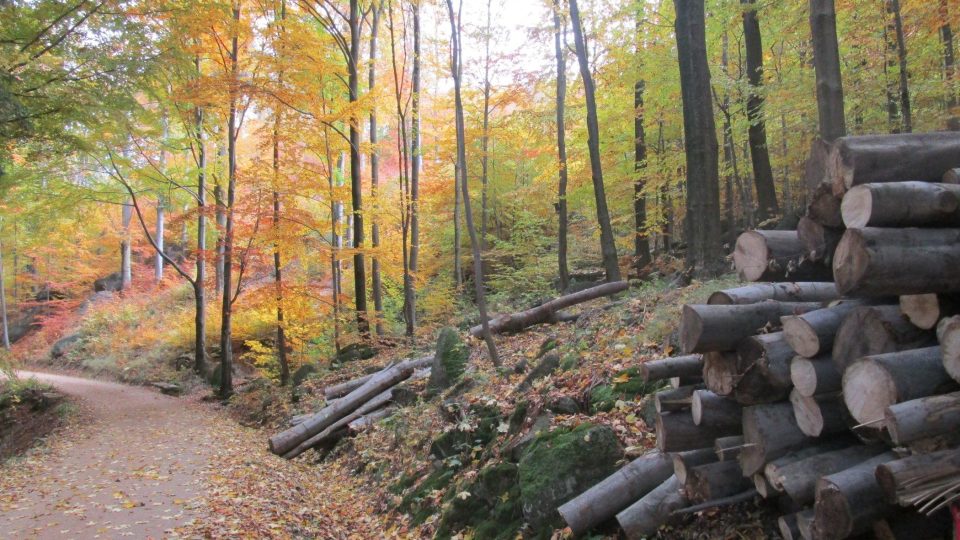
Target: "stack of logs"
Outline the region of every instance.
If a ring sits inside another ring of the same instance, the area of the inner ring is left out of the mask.
[[[748,231],[739,237],[733,258],[740,277],[748,281],[771,281],[713,293],[706,305],[684,305],[680,323],[681,356],[643,364],[648,380],[678,378],[688,384],[656,394],[658,451],[638,459],[557,510],[578,535],[614,516],[629,539],[649,536],[673,516],[759,496],[776,501],[784,514],[778,522],[784,539],[838,539],[872,533],[878,538],[948,538],[951,521],[947,508],[960,497],[960,239],[960,133],[843,137],[832,145],[824,176],[797,231]]]
[[[296,416],[291,419],[292,427],[269,438],[269,449],[275,454],[291,460],[313,447],[329,447],[349,433],[359,431],[380,419],[390,414],[398,386],[408,379],[428,376],[434,358],[430,357],[406,360],[386,367],[375,373],[327,388],[324,392],[327,405],[315,414]]]

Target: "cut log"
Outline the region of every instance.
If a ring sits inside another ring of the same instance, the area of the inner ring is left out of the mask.
[[[823,440],[812,441],[814,443],[799,448],[770,461],[764,465],[763,472],[768,482],[775,491],[780,492],[784,490],[781,480],[780,469],[801,460],[817,455],[849,447],[858,443],[853,437],[843,435]]]
[[[745,478],[738,462],[727,460],[728,461],[710,463],[689,468],[684,488],[688,498],[693,502],[703,502],[737,494],[753,487],[751,479]]]
[[[561,296],[536,307],[523,311],[494,318],[489,321],[489,330],[494,334],[509,332],[518,332],[533,325],[551,322],[556,312],[574,305],[625,291],[629,287],[626,281],[618,281],[603,284],[567,295]],[[483,328],[478,324],[470,329],[470,334],[475,337],[481,337]]]
[[[795,231],[752,230],[743,233],[738,237],[733,255],[735,267],[741,279],[748,281],[784,281],[788,279],[806,281],[830,281],[833,277],[829,268],[809,260],[805,255],[804,247]]]
[[[686,410],[668,413],[662,413],[657,416],[656,421],[657,447],[663,452],[677,452],[712,447],[716,438],[728,434],[713,426],[698,426],[694,424],[690,414]]]
[[[896,455],[891,452],[885,452],[847,469],[823,477],[817,480],[814,510],[815,514],[814,538],[826,540],[841,539],[870,530],[874,521],[891,508],[886,502],[875,476],[875,471],[878,465],[896,459]]]
[[[782,331],[773,333],[757,335],[742,340],[738,348],[738,361],[737,370],[740,375],[735,388],[734,397],[740,404],[749,405],[779,401],[787,397],[792,386],[790,374],[790,363],[795,354],[785,340]]]
[[[739,457],[739,461],[745,475],[751,475],[759,471],[770,461],[811,443],[813,439],[805,435],[797,426],[792,404],[782,402],[746,407],[743,411],[743,432],[745,443]]]
[[[396,407],[388,406],[359,417],[349,423],[348,426],[349,431],[354,434],[359,433],[368,429],[384,418],[386,418],[395,412]]]
[[[892,405],[886,409],[884,417],[885,425],[894,444],[903,445],[926,438],[939,436],[949,433],[955,433],[960,427],[960,391],[949,394],[925,397]]]
[[[942,357],[944,368],[953,379],[960,383],[960,316],[953,316],[944,319],[937,325],[937,335],[941,348]]]
[[[936,504],[943,501],[942,495],[951,495],[950,485],[960,485],[960,449],[949,449],[923,454],[918,454],[885,463],[877,467],[876,476],[888,503],[904,506],[930,502]]]
[[[578,496],[558,508],[559,513],[575,535],[581,535],[620,512],[670,478],[673,473],[673,464],[669,456],[659,452],[638,458]]]
[[[797,521],[797,513],[780,516],[778,519],[778,527],[783,540],[800,540],[802,537]]]
[[[842,137],[834,140],[827,163],[827,177],[837,195],[858,185],[869,183],[883,183],[898,182],[907,179],[926,182],[939,182],[943,177],[945,171],[960,165],[960,133],[950,132],[933,132],[929,133],[909,133],[890,135],[871,135]]]
[[[919,329],[913,325],[902,315],[899,306],[861,306],[853,310],[844,320],[837,333],[832,352],[832,357],[839,371],[843,371],[858,358],[878,354],[921,348],[936,344],[935,334],[931,331]]]
[[[832,185],[824,183],[819,185],[812,191],[806,214],[812,220],[826,227],[837,228],[843,228],[843,223],[841,209],[842,202],[841,198],[833,194]]]
[[[798,426],[803,433],[811,437],[819,437],[845,431],[850,426],[849,415],[845,406],[843,396],[839,393],[822,394],[813,396],[803,396],[794,389],[790,395],[790,401],[793,406]]]
[[[731,395],[734,391],[737,379],[737,356],[735,352],[710,352],[703,355],[704,360],[703,377],[706,388],[719,395],[727,396]]]
[[[829,302],[840,297],[833,282],[786,282],[784,283],[758,283],[731,289],[723,290],[712,293],[707,302],[711,305],[753,304],[767,300],[774,300],[784,302]]]
[[[688,304],[683,306],[679,331],[681,349],[686,353],[734,350],[741,340],[758,333],[765,328],[780,326],[781,317],[799,314],[818,309],[821,305],[815,302],[793,303],[770,301],[766,301],[755,304],[741,305],[700,305]]]
[[[352,412],[340,418],[322,431],[300,443],[295,447],[282,455],[286,459],[292,459],[298,456],[304,452],[329,440],[340,437],[339,433],[345,430],[349,424],[367,414],[386,406],[391,400],[393,395],[393,391],[388,389],[364,403],[358,408]]]
[[[803,539],[804,540],[814,540],[814,535],[815,513],[813,509],[809,509],[797,513],[797,525]]]
[[[802,396],[812,396],[816,394],[823,394],[840,391],[842,387],[842,375],[830,356],[826,354],[815,358],[806,358],[798,356],[791,360],[791,380],[796,391]]]
[[[835,336],[846,316],[863,302],[855,300],[845,300],[828,307],[807,312],[802,314],[785,316],[781,318],[785,340],[795,352],[803,357],[812,358],[831,350]]]
[[[942,178],[942,182],[946,184],[960,184],[960,168],[952,168],[945,172]]]
[[[664,390],[656,393],[654,397],[655,403],[655,408],[658,413],[662,413],[688,410],[692,405],[692,396],[694,391],[700,388],[698,385],[688,385],[673,389]]]
[[[737,460],[740,452],[745,442],[741,434],[736,436],[719,437],[715,440],[714,449],[719,461]]]
[[[933,329],[941,319],[960,313],[960,295],[941,295],[929,293],[926,294],[903,295],[899,297],[901,310],[911,323],[922,329]]]
[[[378,373],[360,387],[338,401],[333,405],[327,407],[303,422],[271,437],[269,441],[269,448],[274,454],[284,455],[302,442],[319,433],[340,419],[357,409],[365,403],[386,390],[409,377],[413,372],[414,367],[401,363]]]
[[[682,490],[683,486],[675,476],[671,476],[669,479],[617,515],[616,519],[628,540],[641,540],[653,534],[664,524],[669,521],[673,511],[689,506],[689,502]]]
[[[942,364],[940,346],[867,356],[852,363],[846,370],[843,377],[843,394],[847,408],[858,423],[863,424],[878,422],[883,418],[885,409],[890,405],[914,399],[956,390],[958,385],[946,372]]]
[[[669,387],[673,389],[678,389],[685,386],[697,385],[702,387],[703,380],[702,376],[673,377],[668,379]]]
[[[824,183],[826,178],[826,167],[830,152],[831,145],[818,137],[811,141],[810,152],[804,164],[804,171],[803,182],[807,190],[813,190],[815,187]]]
[[[709,425],[727,432],[723,436],[740,435],[742,427],[742,406],[732,399],[720,396],[706,389],[694,391],[692,398],[691,410],[693,422],[697,425]]]
[[[644,362],[639,365],[640,374],[644,382],[659,380],[671,379],[676,377],[683,378],[694,378],[698,379],[702,377],[703,363],[702,355],[697,354],[680,356]]]
[[[825,226],[804,215],[799,221],[797,227],[797,234],[808,258],[812,261],[832,260],[832,256],[843,233],[842,229]]]
[[[712,448],[701,448],[672,454],[673,472],[681,483],[686,483],[688,470],[694,467],[718,461],[717,455]]]
[[[773,496],[777,493],[769,484],[764,476],[761,472],[752,474],[751,481],[755,489],[760,496],[765,499]]]
[[[879,184],[865,184],[854,187],[844,195],[841,210],[845,226],[849,228],[878,227],[960,227],[960,185],[908,181]]]
[[[345,396],[365,383],[378,373],[377,372],[361,377],[324,388],[324,397],[328,401]],[[403,363],[410,365],[413,369],[418,370],[428,367],[433,363],[433,355],[418,358],[405,360]],[[388,369],[392,366],[388,366],[383,369]]]
[[[873,526],[873,532],[875,540],[939,540],[950,538],[953,531],[953,522],[949,511],[943,510],[931,516],[926,516],[912,510],[902,509],[897,509],[875,522]]]
[[[766,471],[771,471],[767,477],[771,484],[784,492],[797,504],[804,506],[814,504],[817,480],[821,477],[845,470],[857,465],[882,453],[887,449],[882,445],[855,445],[849,447],[810,455],[772,468],[768,465]]]
[[[861,296],[902,295],[928,293],[960,293],[960,273],[955,271],[960,261],[960,229],[922,229],[916,228],[898,229],[864,228],[860,229],[847,229],[836,250],[833,265],[833,273],[839,291],[844,295]]]

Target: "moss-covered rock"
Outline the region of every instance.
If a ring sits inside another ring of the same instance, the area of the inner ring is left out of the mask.
[[[497,430],[502,419],[501,411],[494,405],[474,404],[467,408],[464,422],[459,422],[453,429],[442,434],[432,442],[430,452],[435,458],[443,460],[451,457],[465,454],[476,447],[484,447],[496,436]],[[460,424],[469,424],[470,429],[460,429]]]
[[[413,524],[417,525],[423,523],[431,515],[435,513],[437,509],[433,502],[435,500],[434,493],[446,489],[455,475],[455,469],[444,467],[434,471],[425,478],[409,493],[402,498],[396,510],[410,515]]]
[[[648,383],[644,382],[637,367],[632,367],[616,373],[611,383],[597,386],[591,392],[590,399],[591,413],[602,412],[611,410],[618,400],[625,400],[636,401],[644,396],[657,391],[662,385],[660,381]]]
[[[447,327],[440,330],[428,387],[433,391],[443,390],[457,383],[464,373],[469,356],[469,349],[454,328]]]
[[[335,359],[337,363],[344,363],[353,361],[370,359],[377,354],[377,349],[366,343],[358,342],[347,345],[339,351]]]
[[[560,358],[556,351],[552,351],[545,354],[522,382],[518,386],[518,390],[524,390],[531,387],[534,382],[550,375],[560,366]]]
[[[293,386],[295,387],[299,386],[311,375],[318,372],[318,367],[314,364],[309,363],[303,365],[294,372],[292,379]]]
[[[529,402],[526,400],[522,400],[517,403],[514,410],[511,414],[508,422],[509,426],[508,431],[509,436],[517,433],[521,430],[526,419],[527,413],[529,409]]]
[[[523,515],[520,503],[517,465],[510,463],[498,463],[486,467],[477,474],[474,480],[464,480],[449,490],[444,498],[444,509],[437,528],[436,538],[450,538],[454,532],[470,528],[474,530],[473,538],[482,539],[508,540],[514,538],[523,522]]]
[[[617,464],[623,455],[623,450],[611,427],[583,424],[572,430],[558,430],[540,435],[522,456],[518,470],[521,503],[525,520],[537,531],[562,525],[556,508],[611,474],[617,469]]]

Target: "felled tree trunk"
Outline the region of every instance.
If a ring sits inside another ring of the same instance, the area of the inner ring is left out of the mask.
[[[709,447],[713,445],[716,438],[730,434],[717,427],[705,425],[699,426],[694,424],[690,414],[684,411],[678,411],[669,413],[662,413],[657,416],[656,423],[657,445],[661,452],[676,452]]]
[[[809,260],[816,262],[823,261],[831,258],[843,233],[843,229],[827,227],[805,216],[799,220],[797,227],[797,234]]]
[[[793,351],[785,341],[781,332],[761,334],[742,340],[738,349],[738,359],[737,372],[740,374],[733,397],[740,403],[746,405],[752,405],[777,401],[788,396],[792,385],[790,374],[790,363],[794,355]]]
[[[671,513],[676,510],[689,506],[689,502],[682,489],[682,485],[675,476],[671,476],[669,479],[617,515],[616,519],[628,540],[640,540],[652,534],[670,519]]]
[[[756,304],[736,305],[698,305],[688,304],[683,306],[680,325],[680,347],[686,353],[734,350],[743,339],[754,335],[768,327],[779,327],[781,317],[811,311],[820,307],[820,303],[812,302],[794,303],[790,302],[764,301]]]
[[[795,389],[801,396],[811,396],[839,391],[842,387],[842,374],[828,354],[814,358],[795,357],[791,362],[791,379]]]
[[[698,449],[679,452],[672,454],[672,458],[673,472],[681,483],[686,483],[688,472],[694,467],[719,461],[713,448],[701,448]]]
[[[711,463],[693,467],[688,472],[684,488],[689,499],[694,502],[703,502],[740,493],[752,487],[752,481],[744,477],[738,461],[727,461]]]
[[[903,295],[899,297],[901,312],[916,326],[923,329],[930,329],[935,328],[941,319],[960,313],[960,295],[940,295],[932,293],[923,294]]]
[[[834,194],[830,183],[822,183],[817,185],[812,194],[807,209],[807,217],[816,222],[826,227],[841,228],[844,226],[841,209],[842,203],[842,199]]]
[[[840,302],[833,306],[808,312],[798,315],[786,316],[782,318],[784,336],[787,342],[797,354],[808,358],[812,358],[831,350],[835,336],[845,317],[854,309],[862,303],[854,300]]]
[[[817,481],[814,511],[815,511],[815,538],[827,540],[847,538],[852,535],[870,530],[873,522],[889,509],[875,476],[876,466],[897,458],[893,452],[885,452],[853,467],[822,477]]]
[[[844,224],[849,228],[880,227],[960,227],[960,185],[911,181],[900,182],[863,184],[853,188],[844,195],[841,208]]]
[[[960,165],[960,132],[930,132],[887,135],[872,135],[843,137],[834,141],[828,161],[827,175],[837,195],[860,184],[897,182],[906,179],[929,182],[940,182],[945,171]]]
[[[607,283],[571,294],[559,297],[534,308],[520,312],[495,318],[489,321],[489,326],[491,333],[518,332],[530,326],[551,322],[556,312],[574,305],[624,291],[629,287],[626,281],[616,281]],[[481,326],[477,325],[470,329],[471,336],[479,337],[483,334]]]
[[[764,466],[763,473],[772,489],[778,492],[785,492],[782,480],[784,476],[780,470],[802,460],[825,453],[846,448],[857,443],[853,437],[847,437],[843,436],[829,439],[813,444],[801,447],[771,461]]]
[[[287,459],[293,459],[311,448],[319,445],[329,440],[339,438],[338,433],[345,429],[352,422],[387,405],[392,400],[393,394],[392,390],[388,389],[365,403],[354,411],[341,418],[319,433],[302,442],[282,456]]]
[[[695,354],[644,362],[639,365],[639,371],[644,382],[669,379],[677,377],[684,378],[699,378],[702,376],[703,362],[701,355]]]
[[[690,408],[692,404],[692,398],[693,392],[700,388],[696,385],[689,385],[658,392],[654,395],[655,404],[655,408],[658,413],[686,410]]]
[[[844,431],[849,427],[849,416],[844,404],[843,398],[839,393],[823,394],[810,397],[801,395],[794,390],[790,395],[790,401],[793,406],[798,426],[803,433],[811,437],[818,437]]]
[[[893,442],[899,446],[930,437],[934,437],[950,433],[955,433],[960,427],[960,391],[949,394],[925,397],[889,406],[885,412],[884,419],[886,427]]]
[[[736,353],[730,352],[711,352],[703,354],[704,362],[703,376],[705,386],[711,391],[719,395],[728,396],[734,392],[737,379],[737,357]]]
[[[853,361],[864,356],[919,348],[935,344],[936,340],[933,332],[919,329],[911,324],[902,315],[898,306],[862,306],[854,309],[844,320],[837,332],[832,353],[832,357],[839,371],[845,370]]]
[[[692,396],[691,412],[693,421],[696,425],[710,425],[729,432],[724,435],[739,435],[742,428],[742,406],[734,400],[716,394],[708,390],[696,390]]]
[[[940,322],[937,327],[937,337],[940,344],[943,364],[946,371],[955,381],[960,382],[960,316],[953,316],[945,319]]]
[[[839,294],[836,290],[835,284],[831,282],[785,282],[783,283],[758,283],[736,288],[718,291],[711,294],[707,303],[713,305],[752,304],[768,300],[774,300],[782,302],[825,302],[839,298]]]
[[[838,245],[833,263],[833,272],[839,292],[853,296],[902,295],[928,293],[960,293],[960,273],[955,271],[957,262],[960,258],[960,229],[890,229],[867,228],[863,229],[848,229]]]
[[[833,279],[829,268],[811,261],[805,257],[805,251],[796,231],[782,231],[752,230],[743,233],[738,237],[733,256],[735,267],[741,279],[748,281],[783,281],[788,279],[806,281],[829,281]]]
[[[944,370],[939,346],[868,356],[859,359],[847,367],[843,377],[843,394],[847,409],[858,423],[869,423],[878,421],[883,418],[885,409],[891,405],[956,389],[957,384]]]
[[[778,528],[784,540],[800,540],[802,537],[797,521],[797,517],[798,513],[794,513],[778,517]]]
[[[811,505],[815,502],[816,486],[817,480],[823,476],[829,475],[857,465],[885,451],[884,445],[855,445],[850,447],[818,453],[801,458],[774,468],[771,473],[772,478],[768,477],[772,485],[776,486],[789,496],[792,501],[801,506]]]
[[[917,494],[948,479],[960,479],[960,449],[955,448],[923,454],[918,454],[887,462],[877,467],[876,472],[876,478],[888,502],[907,506],[913,504],[913,499]],[[945,488],[943,493],[949,493]]]
[[[575,535],[581,535],[610,518],[669,479],[673,473],[673,463],[669,456],[661,453],[656,453],[641,457],[633,461],[577,497],[559,507],[558,511]]]
[[[714,450],[719,461],[736,460],[738,459],[740,451],[745,443],[744,439],[742,435],[719,437],[715,440],[714,446]]]
[[[751,475],[761,470],[767,462],[782,456],[811,442],[811,439],[798,428],[791,403],[777,403],[745,407],[743,413],[743,433],[745,441],[745,447],[741,452],[739,461],[745,475]]]
[[[375,376],[378,372],[324,388],[324,396],[326,400],[336,399],[346,395],[358,388]],[[416,359],[409,359],[403,362],[417,370],[431,366],[433,362],[433,356],[431,355]]]

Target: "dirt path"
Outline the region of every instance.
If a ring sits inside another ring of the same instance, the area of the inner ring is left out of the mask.
[[[381,526],[373,511],[373,501],[362,496],[363,487],[334,467],[317,467],[307,463],[282,461],[266,452],[263,433],[239,427],[211,407],[186,398],[171,398],[150,389],[60,375],[22,373],[50,384],[77,399],[84,411],[83,420],[57,434],[47,445],[0,466],[0,538],[163,538],[172,537],[261,538],[315,537],[332,538],[373,538]]]

